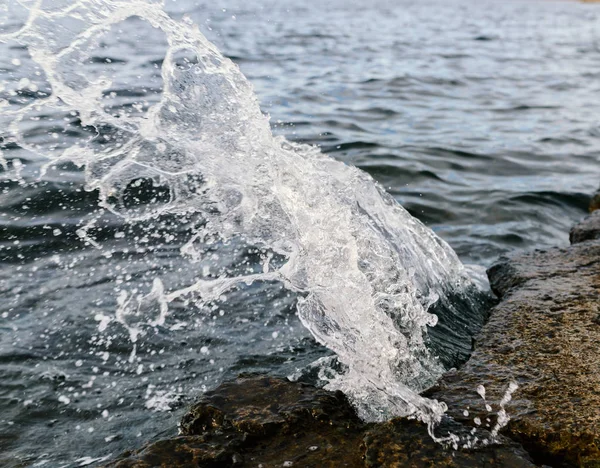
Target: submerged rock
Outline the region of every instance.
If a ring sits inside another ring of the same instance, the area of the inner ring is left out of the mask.
[[[214,391],[207,393],[181,420],[182,436],[152,443],[138,451],[126,453],[107,466],[122,468],[173,467],[227,467],[231,466],[276,467],[437,467],[491,466],[516,468],[534,466],[522,448],[504,439],[503,443],[458,451],[446,449],[431,438],[425,426],[413,420],[399,419],[381,424],[366,424],[361,422],[342,393],[323,390],[306,384],[263,376],[242,376],[236,380],[223,384]],[[436,432],[467,435],[472,430],[454,422],[447,421]],[[489,439],[489,433],[480,430],[479,438]]]
[[[600,289],[600,240],[589,240],[569,247],[537,251],[502,259],[488,271],[492,288],[502,301],[492,311],[490,319],[477,338],[475,350],[469,361],[460,369],[446,374],[436,387],[428,392],[428,396],[444,400],[449,406],[449,415],[467,424],[493,427],[498,419],[499,406],[509,384],[514,381],[520,386],[505,406],[510,419],[504,433],[520,443],[540,462],[553,466],[600,466],[600,310],[598,301]],[[593,237],[588,221],[574,229],[576,241]]]

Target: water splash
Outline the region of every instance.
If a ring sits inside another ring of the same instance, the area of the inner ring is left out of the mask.
[[[0,100],[3,119],[8,119],[9,141],[48,160],[41,173],[63,162],[73,163],[85,169],[87,190],[98,192],[102,208],[138,228],[118,235],[137,249],[155,235],[167,242],[182,233],[180,226],[188,226],[179,259],[183,268],[198,269],[197,282],[182,288],[164,284],[156,277],[150,292],[121,290],[115,320],[100,317],[102,326],[116,320],[128,329],[133,343],[148,328],[158,328],[168,320],[169,305],[177,300],[200,305],[224,300],[230,290],[257,282],[279,282],[299,295],[297,315],[316,340],[335,352],[337,364],[320,373],[328,388],[344,390],[365,420],[380,421],[391,416],[412,414],[431,424],[439,419],[446,405],[420,397],[418,393],[433,383],[447,367],[469,353],[471,336],[483,320],[473,291],[477,291],[452,249],[399,205],[367,174],[325,156],[316,148],[273,137],[251,87],[236,65],[226,58],[189,21],[177,22],[164,13],[162,2],[151,0],[23,0],[13,3],[22,10],[23,22],[4,27],[0,41],[15,41],[27,47],[40,82],[2,83],[0,88],[15,94],[15,87],[36,97],[30,100]],[[158,102],[142,102],[127,111],[116,105],[115,78],[107,70],[82,66],[100,55],[103,36],[126,29],[131,21],[141,21],[163,34],[168,46],[160,65],[161,93]],[[239,264],[210,279],[201,273],[207,259],[218,259],[221,246],[232,245],[253,248],[261,257],[261,269],[249,272]],[[30,120],[43,121],[52,138],[50,143],[36,143],[25,137]],[[87,220],[77,233],[82,241],[96,248],[103,249],[95,234],[100,216]],[[74,120],[79,130],[77,143],[61,138]],[[6,170],[9,166],[0,153],[0,162]],[[19,163],[13,160],[11,167],[18,171]]]

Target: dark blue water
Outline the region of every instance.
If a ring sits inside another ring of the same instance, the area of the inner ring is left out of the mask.
[[[195,21],[209,39],[237,63],[252,83],[276,134],[320,146],[324,152],[373,174],[400,203],[452,245],[465,263],[487,266],[499,255],[515,250],[566,244],[569,225],[584,215],[591,192],[597,187],[600,143],[600,28],[600,10],[597,5],[546,1],[302,2],[166,1],[171,16]],[[236,292],[214,314],[193,317],[184,306],[175,309],[159,335],[150,333],[139,342],[135,356],[126,331],[113,323],[101,334],[97,326],[116,309],[116,290],[121,283],[144,285],[159,270],[181,286],[191,283],[195,273],[178,269],[178,240],[148,239],[149,250],[129,249],[118,234],[127,228],[118,218],[104,215],[93,232],[97,240],[117,252],[110,258],[82,242],[76,232],[98,212],[97,194],[83,190],[83,174],[71,164],[59,165],[37,181],[42,160],[6,140],[4,120],[0,106],[0,150],[9,164],[0,177],[0,466],[74,466],[136,446],[162,433],[172,434],[182,406],[223,379],[251,369],[289,375],[327,353],[303,329],[294,314],[294,297],[273,284]],[[163,38],[149,25],[133,19],[104,43],[92,62],[84,65],[114,74],[112,107],[129,112],[137,106],[156,102],[161,85],[159,67],[166,48]],[[0,43],[0,80],[15,83],[14,92],[0,89],[0,97],[17,106],[40,97],[17,83],[25,77],[34,80],[36,70],[25,48]],[[73,116],[56,114],[22,124],[25,137],[51,153],[56,121],[66,118],[73,140],[88,132]],[[19,10],[10,3],[8,11],[0,14],[20,20]],[[14,179],[16,167],[23,178]]]

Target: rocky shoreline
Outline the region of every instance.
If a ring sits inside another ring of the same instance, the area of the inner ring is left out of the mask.
[[[181,420],[181,436],[152,443],[138,451],[123,454],[120,459],[107,466],[115,468],[182,467],[233,467],[237,466],[268,467],[353,467],[458,466],[463,467],[502,466],[518,468],[535,466],[521,446],[501,436],[496,444],[483,445],[473,450],[447,450],[433,440],[424,425],[414,420],[397,419],[381,424],[366,424],[360,421],[342,392],[332,393],[306,384],[265,376],[240,376],[236,381],[224,383],[215,390],[206,393]],[[443,436],[452,433],[463,439],[477,437],[481,440],[489,440],[492,434],[479,428],[474,435],[471,429],[448,418],[436,430],[436,435]]]
[[[502,301],[492,310],[490,319],[478,337],[476,347],[469,361],[457,371],[446,374],[435,388],[428,390],[427,396],[445,401],[449,407],[448,414],[459,421],[472,425],[473,417],[486,418],[487,412],[476,387],[484,384],[487,398],[495,412],[508,382],[515,380],[520,387],[512,400],[505,405],[511,419],[503,432],[525,447],[537,463],[553,466],[600,466],[600,354],[598,347],[600,340],[600,246],[598,224],[600,212],[596,212],[573,229],[571,238],[577,242],[566,248],[555,248],[502,259],[488,271],[492,288]],[[463,415],[463,408],[470,408],[468,418]]]
[[[571,229],[569,247],[535,251],[502,258],[488,270],[491,286],[500,301],[491,311],[490,319],[477,337],[474,351],[465,365],[446,374],[425,396],[447,402],[448,415],[434,431],[437,438],[455,436],[445,444],[435,443],[426,426],[414,420],[398,419],[379,424],[365,424],[359,420],[343,394],[330,392],[304,384],[266,376],[244,375],[205,394],[182,418],[180,437],[154,442],[138,450],[125,453],[108,465],[113,468],[250,466],[257,467],[475,467],[488,466],[513,468],[540,466],[565,467],[600,467],[600,283],[600,209]],[[600,208],[600,195],[596,195],[589,206],[592,211]]]

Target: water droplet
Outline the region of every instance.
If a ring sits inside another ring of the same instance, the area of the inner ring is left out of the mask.
[[[70,404],[70,400],[71,401],[68,397],[64,395],[60,395],[58,398],[58,401],[67,405]]]

